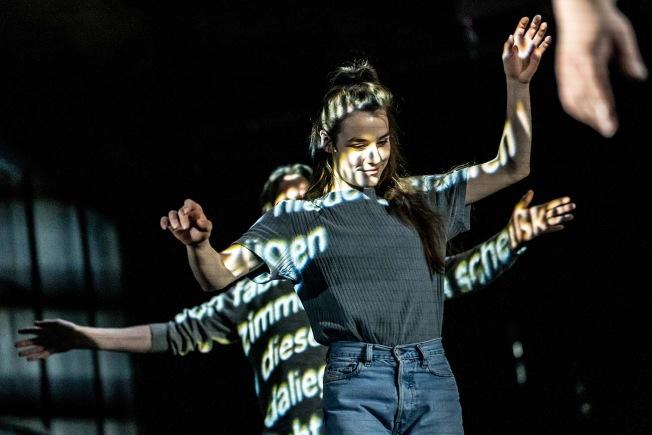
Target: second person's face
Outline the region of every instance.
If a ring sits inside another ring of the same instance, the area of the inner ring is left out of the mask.
[[[282,180],[279,186],[279,193],[276,198],[274,204],[277,204],[284,200],[298,200],[303,199],[310,185],[309,181],[304,177],[298,174],[293,174],[291,175],[285,175]]]
[[[335,185],[345,183],[352,187],[376,187],[387,164],[391,151],[389,121],[385,110],[379,110],[374,112],[356,111],[347,116],[341,123],[340,131],[335,139],[334,152]]]

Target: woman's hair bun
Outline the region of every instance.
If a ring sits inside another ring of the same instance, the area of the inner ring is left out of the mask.
[[[331,88],[354,85],[366,82],[377,84],[379,83],[378,75],[374,67],[365,59],[357,59],[336,69],[331,75],[330,80],[330,84]]]

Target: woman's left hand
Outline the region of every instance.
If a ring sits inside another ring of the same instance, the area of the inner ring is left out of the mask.
[[[547,23],[542,21],[541,15],[535,15],[528,29],[529,17],[523,17],[519,22],[513,35],[510,35],[504,46],[502,56],[505,74],[508,80],[514,80],[525,84],[529,83],[538,68],[541,59],[544,53],[551,43],[551,36],[545,36],[547,28]]]

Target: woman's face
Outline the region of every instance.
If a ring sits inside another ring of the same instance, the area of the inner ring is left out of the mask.
[[[338,190],[346,187],[343,183],[353,187],[376,187],[387,164],[391,151],[389,121],[385,110],[382,109],[374,112],[355,111],[342,120],[339,133],[335,139],[333,150],[334,154],[335,186]]]

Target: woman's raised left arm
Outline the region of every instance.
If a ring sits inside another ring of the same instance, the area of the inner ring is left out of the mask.
[[[551,43],[551,36],[546,37],[547,23],[542,21],[541,16],[537,15],[531,21],[526,17],[521,18],[514,32],[504,44],[502,56],[507,85],[507,117],[496,157],[486,162],[469,168],[465,200],[467,205],[483,198],[526,177],[529,173],[532,129],[529,84],[537,69],[544,53]]]

